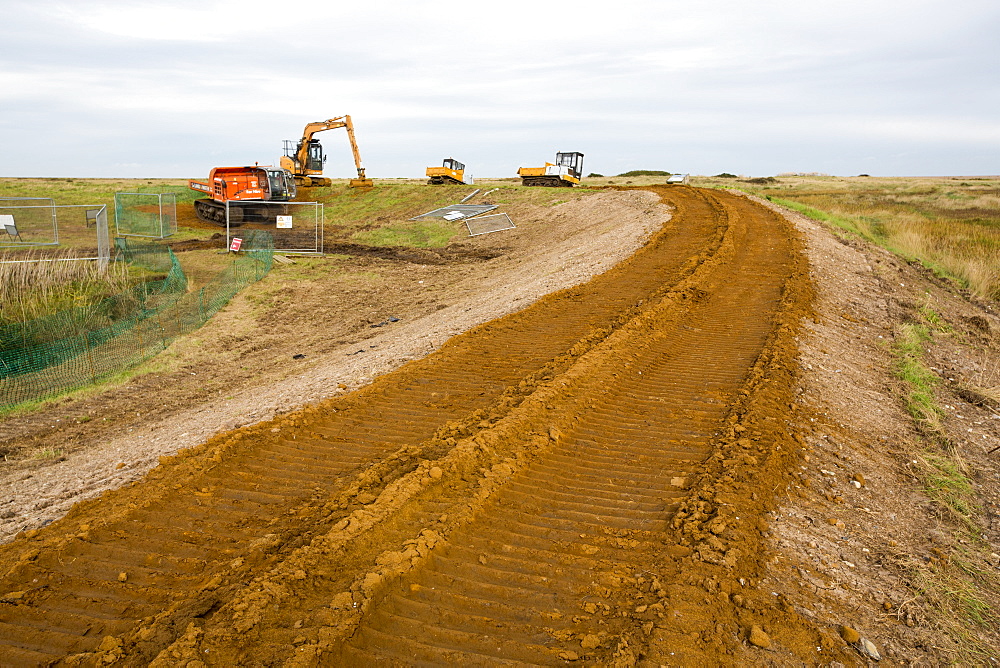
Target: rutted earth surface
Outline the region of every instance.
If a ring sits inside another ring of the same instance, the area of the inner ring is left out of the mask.
[[[217,436],[168,458],[142,479],[77,505],[64,519],[22,533],[0,553],[0,651],[13,664],[234,665],[536,664],[633,665],[863,663],[880,651],[891,661],[947,661],[946,633],[905,615],[932,603],[902,599],[912,567],[883,559],[874,542],[893,534],[893,547],[917,552],[921,507],[877,496],[915,433],[887,387],[858,388],[890,378],[888,360],[867,357],[894,325],[889,284],[877,285],[882,301],[823,287],[833,275],[845,282],[877,275],[862,250],[839,244],[824,231],[736,194],[679,187],[654,189],[672,211],[669,221],[646,199],[650,238],[633,256],[586,282],[541,298],[522,292],[527,308],[489,322],[438,320],[454,333],[432,354],[414,359],[351,392]],[[979,319],[982,346],[992,346],[996,316],[956,297],[948,298]],[[338,380],[320,365],[298,397],[311,398]],[[857,551],[850,578],[841,576],[833,552]],[[861,504],[886,527],[883,536],[849,510]],[[481,288],[473,301],[510,301],[517,287],[492,293]],[[398,350],[370,367],[389,370],[401,362]],[[859,499],[837,488],[853,472]],[[911,270],[882,255],[882,273]],[[893,447],[863,449],[876,433]],[[639,242],[647,232],[637,224],[628,238]],[[840,524],[816,520],[823,514],[839,514]],[[115,453],[97,460],[110,469]]]

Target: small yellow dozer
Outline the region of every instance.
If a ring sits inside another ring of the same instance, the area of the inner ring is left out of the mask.
[[[444,159],[441,167],[428,167],[425,175],[429,177],[428,184],[434,185],[447,184],[465,185],[464,174],[465,165],[457,161],[452,158]]]
[[[546,162],[544,167],[536,168],[519,168],[518,173],[524,186],[569,187],[579,184],[582,177],[583,154],[578,152],[559,152],[556,156],[556,164]]]

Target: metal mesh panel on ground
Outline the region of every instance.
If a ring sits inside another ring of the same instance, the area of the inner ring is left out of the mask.
[[[486,216],[482,216],[466,220],[466,224],[469,232],[469,236],[473,236],[515,228],[514,224],[506,213],[502,213]]]
[[[411,218],[410,220],[417,220],[427,218],[439,218],[447,220],[459,220],[479,215],[496,209],[498,205],[479,205],[458,204],[440,208]]]
[[[273,260],[273,244],[268,232],[255,232],[247,236],[243,253],[238,254],[228,267],[197,291],[187,292],[187,279],[173,253],[165,246],[117,240],[119,255],[123,260],[168,273],[164,279],[147,283],[89,306],[81,307],[24,323],[16,323],[0,327],[0,406],[10,406],[47,397],[95,382],[135,365],[162,350],[177,336],[194,331],[223,306],[242,288],[266,275]]]
[[[162,239],[175,234],[177,230],[176,197],[173,193],[115,193],[115,223],[117,234],[123,236],[135,236]]]
[[[227,221],[227,247],[232,248],[233,239],[239,239],[243,245],[248,234],[255,231],[264,231],[271,235],[275,251],[283,253],[312,254],[322,254],[323,244],[324,206],[316,202],[253,202],[239,204],[227,203],[226,211]]]

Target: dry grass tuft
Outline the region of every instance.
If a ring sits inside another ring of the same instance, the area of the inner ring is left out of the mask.
[[[752,188],[740,187],[879,244],[908,259],[919,261],[936,272],[956,279],[978,297],[1000,300],[1000,180],[983,178],[966,180],[950,178],[864,178],[823,177],[819,178],[782,178],[779,183]],[[733,186],[718,179],[702,179],[708,185]]]
[[[38,254],[11,256],[0,254],[0,324],[24,322],[71,308],[90,304],[127,289],[132,282],[127,264],[112,263],[105,269],[98,268],[96,262],[79,259],[73,251],[65,251],[57,256],[45,256]]]

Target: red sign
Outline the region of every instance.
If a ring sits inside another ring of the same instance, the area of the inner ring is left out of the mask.
[[[242,242],[241,238],[234,237],[231,242],[230,248],[229,250],[233,252],[239,252]]]

